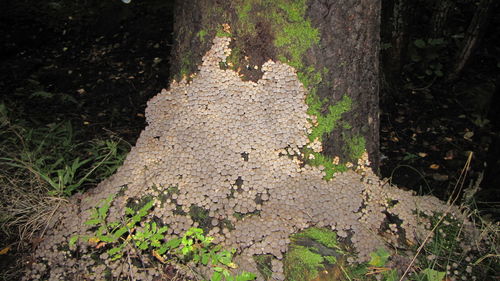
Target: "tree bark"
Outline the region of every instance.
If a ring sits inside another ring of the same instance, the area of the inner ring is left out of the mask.
[[[409,38],[410,30],[409,31],[410,24],[413,20],[413,14],[416,1],[408,0],[397,0],[395,1],[383,1],[383,7],[382,11],[383,15],[383,21],[385,25],[382,32],[383,32],[384,41],[390,43],[390,47],[387,50],[383,51],[383,72],[390,76],[387,77],[389,85],[399,82],[401,78],[400,75],[406,56]]]
[[[380,1],[366,0],[345,0],[335,1],[313,0],[282,0],[276,1],[254,0],[221,1],[217,0],[178,1],[174,29],[175,41],[172,54],[172,67],[171,72],[177,80],[195,73],[203,55],[209,48],[216,34],[223,35],[230,32],[232,53],[227,66],[239,72],[244,80],[257,81],[262,75],[260,68],[265,61],[271,60],[284,62],[294,67],[313,100],[321,102],[320,112],[323,117],[328,118],[334,115],[333,111],[342,109],[341,118],[336,120],[332,129],[320,133],[324,154],[330,161],[338,156],[341,163],[356,162],[360,155],[360,146],[367,149],[373,170],[378,171],[379,159],[378,62],[380,14]],[[230,29],[224,30],[223,25],[227,23]]]
[[[431,22],[431,29],[430,38],[438,38],[444,36],[443,31],[448,19],[449,13],[453,6],[453,2],[449,0],[439,0],[435,5],[434,11],[432,15]]]
[[[457,79],[460,75],[465,66],[469,60],[472,53],[478,45],[482,38],[489,22],[490,14],[494,4],[494,0],[484,0],[480,1],[466,32],[465,37],[458,52],[457,52],[453,61],[455,62],[452,67],[448,79],[449,81],[453,81]]]

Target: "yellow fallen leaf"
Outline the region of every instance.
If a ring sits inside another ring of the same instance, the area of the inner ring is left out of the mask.
[[[432,164],[428,167],[431,169],[436,170],[440,168],[441,167],[437,164]]]
[[[162,263],[165,263],[166,262],[164,258],[155,251],[157,250],[153,250],[152,252],[153,256],[157,259]]]
[[[10,246],[6,247],[0,250],[0,255],[4,255],[8,253],[10,249]]]
[[[90,244],[97,245],[100,241],[100,239],[96,237],[92,237],[88,239],[88,241]]]

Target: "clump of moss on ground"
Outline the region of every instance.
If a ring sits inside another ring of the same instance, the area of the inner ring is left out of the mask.
[[[336,264],[338,260],[337,256],[343,253],[340,246],[335,232],[322,228],[318,228],[312,227],[291,236],[291,242],[289,250],[285,256],[284,263],[285,273],[287,280],[301,280],[299,281],[311,280],[318,277],[320,271],[331,265]]]

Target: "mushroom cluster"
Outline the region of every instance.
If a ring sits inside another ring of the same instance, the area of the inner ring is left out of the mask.
[[[358,253],[359,261],[366,261],[373,250],[384,245],[384,241],[377,235],[388,211],[403,220],[402,228],[416,229],[415,209],[444,210],[445,206],[436,200],[420,199],[407,192],[383,184],[368,168],[338,174],[330,181],[323,180],[324,174],[321,168],[304,165],[295,155],[306,145],[317,151],[322,150],[320,141],[309,142],[308,138],[314,117],[308,116],[305,101],[307,92],[299,81],[295,70],[286,64],[269,61],[262,66],[263,76],[258,82],[243,81],[236,72],[220,67],[230,53],[230,38],[216,37],[210,51],[205,55],[198,74],[190,81],[173,82],[168,91],[164,90],[148,102],[146,116],[148,124],[122,166],[117,173],[100,184],[95,190],[72,198],[71,203],[59,210],[59,219],[50,229],[36,253],[37,261],[26,276],[26,280],[44,276],[51,280],[70,280],[72,275],[82,275],[95,280],[103,279],[106,274],[117,277],[124,273],[133,274],[135,280],[151,280],[161,272],[153,267],[146,270],[122,260],[108,261],[98,264],[91,255],[94,245],[82,242],[77,243],[80,256],[70,254],[75,248],[60,247],[73,235],[92,235],[91,228],[85,229],[84,221],[88,219],[96,203],[112,194],[117,195],[109,212],[109,221],[116,221],[120,219],[128,202],[147,196],[155,199],[155,207],[149,216],[157,218],[170,227],[167,237],[177,236],[199,223],[188,213],[193,206],[205,210],[209,217],[209,235],[215,237],[215,242],[238,249],[239,270],[256,271],[253,255],[270,254],[276,258],[272,261],[273,279],[284,280],[282,258],[290,242],[288,236],[310,226],[328,227],[352,242]],[[406,231],[406,238],[415,240],[414,231]],[[387,204],[389,198],[395,202],[389,208]],[[357,168],[366,164],[365,158]],[[175,192],[168,191],[175,186]]]

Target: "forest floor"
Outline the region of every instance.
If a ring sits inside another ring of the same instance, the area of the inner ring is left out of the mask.
[[[40,3],[41,7],[29,6],[25,3],[5,5],[1,13],[0,30],[3,35],[0,39],[0,103],[4,102],[9,109],[15,112],[17,118],[31,121],[42,126],[68,119],[76,130],[84,132],[82,136],[89,139],[111,132],[134,144],[145,124],[144,111],[147,101],[162,89],[168,87],[169,75],[169,61],[172,26],[172,6],[166,1],[138,1],[129,6],[114,2],[91,10],[84,6],[75,6],[71,12],[62,7]],[[393,183],[426,194],[434,194],[445,201],[450,196],[470,153],[474,153],[473,162],[467,176],[466,186],[484,170],[483,164],[490,156],[491,146],[499,135],[482,119],[472,118],[470,108],[457,98],[458,87],[446,90],[432,87],[424,90],[405,90],[397,99],[392,96],[383,97],[381,107],[381,152],[383,156],[381,171],[382,177],[391,177]],[[500,201],[498,191],[486,188],[477,201]],[[495,205],[483,203],[481,207],[498,219]],[[475,81],[460,81],[462,89]],[[8,266],[2,262],[1,267]]]

